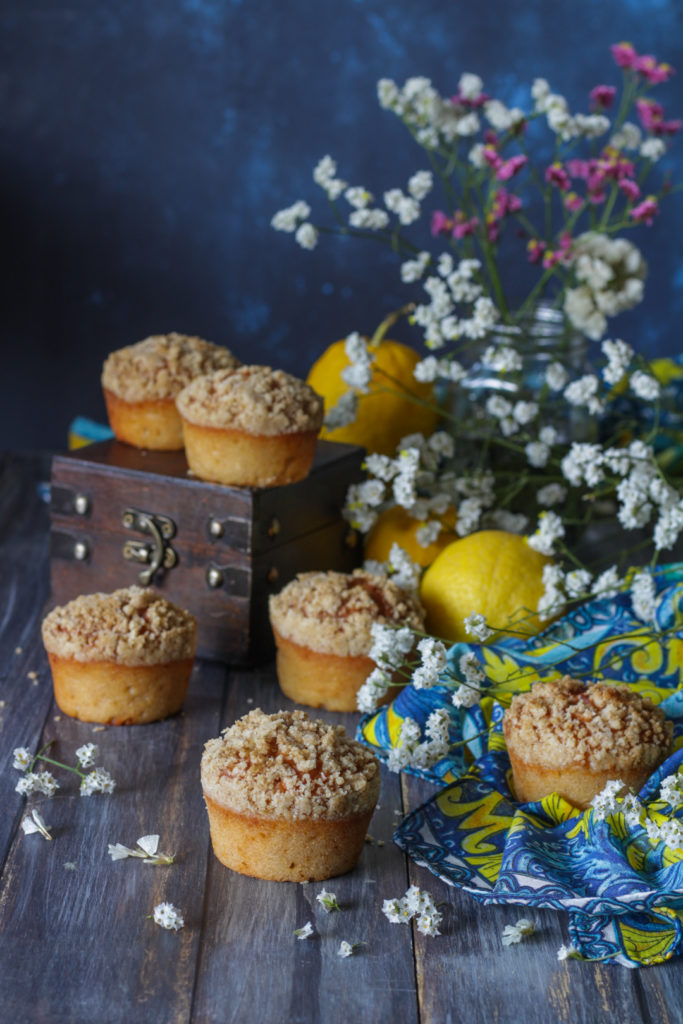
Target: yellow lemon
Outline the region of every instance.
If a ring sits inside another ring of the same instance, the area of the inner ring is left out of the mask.
[[[395,506],[381,512],[365,539],[365,558],[382,562],[386,561],[395,542],[408,554],[412,561],[423,567],[430,565],[439,553],[457,537],[453,529],[456,521],[455,509],[448,509],[446,513],[439,518],[444,528],[435,541],[425,547],[418,542],[416,535],[422,523],[411,515],[402,506]]]
[[[534,614],[544,590],[542,579],[543,568],[552,561],[529,546],[525,537],[503,531],[487,530],[474,533],[451,543],[438,555],[423,576],[420,596],[427,613],[427,627],[430,632],[451,642],[474,640],[465,630],[464,621],[472,612],[482,614],[491,628],[503,629],[508,625],[517,632],[533,635],[546,625]]]
[[[435,403],[432,385],[416,381],[413,375],[414,368],[421,358],[417,352],[405,344],[385,339],[371,349],[374,356],[372,375],[368,394],[359,394],[358,412],[355,421],[349,425],[332,430],[322,429],[321,436],[332,440],[364,446],[369,452],[394,455],[401,437],[417,431],[428,436],[435,430],[439,417],[438,410],[414,402],[406,394],[411,394],[421,401]],[[350,364],[345,348],[345,340],[340,340],[328,347],[311,368],[307,380],[311,387],[324,398],[326,412],[336,405],[341,396],[350,389],[340,375]]]

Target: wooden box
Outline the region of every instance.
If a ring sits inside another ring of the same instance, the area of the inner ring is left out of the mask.
[[[51,584],[53,601],[60,605],[80,594],[112,590],[135,583],[155,585],[169,599],[194,613],[199,623],[199,655],[243,666],[269,660],[274,648],[268,617],[268,595],[279,590],[299,572],[317,569],[350,570],[361,561],[360,544],[341,514],[348,486],[361,478],[362,448],[319,440],[313,467],[307,479],[284,487],[261,489],[237,488],[208,483],[189,476],[184,452],[144,452],[111,440],[53,458],[51,489]]]

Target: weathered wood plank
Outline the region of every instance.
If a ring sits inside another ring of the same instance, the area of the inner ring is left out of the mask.
[[[559,945],[568,943],[565,916],[552,911],[521,907],[483,906],[467,894],[442,882],[426,869],[409,862],[410,881],[431,892],[436,901],[445,901],[442,937],[425,937],[416,932],[416,958],[421,1024],[454,1024],[465,1016],[473,1022],[493,1021],[497,1024],[516,1024],[523,1019],[539,1024],[601,1024],[617,1020],[634,1024],[659,1018],[643,1015],[638,971],[611,965],[556,960]],[[402,780],[406,810],[413,810],[435,793],[433,785],[407,776]],[[505,924],[514,924],[521,917],[529,917],[536,926],[536,933],[519,944],[503,947],[501,937]]]
[[[358,866],[348,874],[325,883],[298,884],[266,882],[232,873],[211,856],[207,881],[206,913],[192,1020],[225,1024],[320,1022],[327,1024],[385,1020],[418,1021],[412,948],[409,930],[391,925],[381,913],[382,900],[407,886],[405,860],[390,840],[401,799],[397,776],[384,775],[379,807],[370,828],[375,842],[366,845]],[[272,669],[232,675],[223,723],[227,725],[257,705],[267,712],[296,707],[280,694]],[[327,915],[314,899],[323,887],[335,892],[344,911]],[[315,711],[315,716],[344,724],[352,734],[358,716]],[[344,960],[336,954],[341,940],[367,943],[353,956]],[[315,926],[316,936],[300,942],[292,933],[310,920]]]
[[[218,728],[225,669],[215,663],[200,663],[194,673],[183,713],[164,722],[145,726],[98,729],[58,714],[51,715],[40,742],[54,739],[54,757],[73,764],[73,750],[87,740],[99,743],[100,761],[118,780],[115,794],[79,797],[78,779],[54,768],[62,786],[55,799],[31,798],[55,832],[53,842],[17,833],[3,872],[0,890],[0,959],[3,964],[3,1010],[8,1019],[59,1022],[142,1020],[164,1024],[189,1020],[201,924],[208,843],[197,767],[204,739]],[[120,842],[132,847],[141,835],[159,832],[162,849],[177,852],[175,865],[152,867],[135,860],[112,862],[107,853],[108,842]],[[187,925],[178,933],[165,932],[147,918],[157,903],[170,900],[182,910]]]

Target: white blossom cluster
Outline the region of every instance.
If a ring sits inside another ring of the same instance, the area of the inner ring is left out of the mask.
[[[683,823],[677,819],[657,813],[651,816],[640,800],[631,793],[623,793],[626,787],[621,780],[613,780],[608,782],[602,791],[591,802],[594,819],[600,821],[621,813],[627,825],[631,828],[643,827],[651,843],[663,842],[670,849],[683,850]],[[673,811],[679,810],[683,804],[680,772],[663,779],[660,788],[660,799],[670,805]]]
[[[426,347],[432,351],[443,348],[446,344],[462,337],[476,340],[484,338],[498,321],[500,314],[477,279],[482,264],[476,259],[463,259],[456,265],[449,253],[443,253],[437,264],[437,273],[425,278],[423,285],[430,302],[416,305],[411,320],[422,328]],[[419,258],[403,264],[401,273],[416,281],[420,267],[426,268],[429,263]],[[471,307],[469,316],[459,317],[457,308],[463,304]],[[427,372],[419,363],[415,371],[418,379]],[[452,370],[448,370],[447,379],[454,379]],[[431,363],[429,368],[442,365]]]
[[[441,97],[427,77],[410,77],[401,88],[393,80],[386,78],[378,81],[377,92],[380,106],[393,112],[408,126],[420,145],[429,150],[436,149],[442,143],[451,143],[462,137],[472,136],[480,130],[482,124],[477,114],[463,106]],[[481,94],[483,84],[477,75],[464,74],[460,80],[468,99],[475,99]]]
[[[614,447],[603,450],[598,444],[574,442],[561,464],[563,476],[575,487],[584,482],[593,489],[604,482],[609,472],[619,479],[615,489],[618,502],[617,516],[624,529],[637,529],[646,526],[656,516],[653,534],[654,548],[658,551],[672,549],[683,529],[683,500],[677,490],[663,479],[653,447],[640,440],[636,440],[626,447]]]
[[[422,661],[419,666],[413,670],[411,682],[415,689],[431,688],[438,683],[441,675],[447,667],[447,651],[445,646],[442,642],[431,637],[425,637],[418,642],[417,649]]]
[[[370,475],[369,479],[359,485],[352,485],[347,494],[344,514],[353,527],[364,532],[370,529],[377,517],[379,507],[388,500],[403,507],[418,521],[425,524],[432,518],[437,520],[453,504],[454,494],[451,477],[447,473],[439,472],[445,460],[453,456],[454,446],[452,437],[444,431],[437,431],[427,439],[421,434],[408,435],[399,441],[398,454],[395,458],[373,453],[366,458],[365,467]],[[431,534],[431,541],[424,536],[421,542],[426,546],[436,538]],[[431,491],[430,497],[421,496]]]
[[[178,908],[169,902],[162,902],[154,907],[153,916],[154,923],[167,930],[181,930],[184,926],[184,920],[182,914]]]
[[[562,95],[552,92],[546,79],[536,77],[531,88],[531,95],[535,102],[535,110],[545,115],[549,126],[564,142],[580,137],[590,139],[597,138],[605,134],[612,127],[609,119],[602,114],[571,114],[566,99]]]
[[[442,915],[435,904],[432,895],[415,885],[411,885],[402,898],[385,899],[382,906],[382,911],[391,923],[408,923],[415,918],[418,931],[422,934],[429,936],[436,936],[440,934],[439,926],[442,922]]]
[[[573,241],[569,258],[577,284],[575,288],[567,288],[565,292],[564,309],[572,324],[593,340],[600,340],[607,329],[607,318],[633,307],[642,300],[647,267],[639,249],[625,238],[613,239],[604,234],[591,231],[581,235]]]
[[[438,708],[431,712],[427,719],[425,730],[426,739],[422,741],[422,734],[419,724],[410,717],[405,718],[401,725],[398,742],[388,753],[387,764],[391,771],[399,772],[409,766],[424,769],[431,767],[447,755],[450,748],[449,728],[451,721],[448,709]]]
[[[473,652],[468,652],[460,657],[458,665],[459,675],[463,682],[452,692],[451,701],[456,708],[469,708],[478,703],[482,694],[481,685],[485,680],[485,674],[477,655]],[[481,622],[477,623],[480,628],[486,629],[483,616],[476,616]]]

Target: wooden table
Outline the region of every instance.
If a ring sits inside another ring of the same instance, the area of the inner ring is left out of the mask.
[[[392,831],[403,814],[431,795],[430,785],[383,771],[380,805],[358,868],[328,884],[344,910],[327,915],[314,899],[324,885],[262,882],[232,873],[213,858],[199,780],[199,763],[204,742],[255,706],[269,712],[292,705],[280,695],[272,668],[239,672],[210,661],[197,664],[184,711],[172,720],[147,726],[99,728],[62,717],[54,704],[48,667],[38,629],[48,595],[47,507],[36,486],[48,475],[47,459],[5,456],[0,462],[0,620],[1,707],[0,840],[0,1021],[83,1024],[205,1022],[248,1024],[339,1024],[483,1022],[674,1022],[682,1020],[683,972],[679,961],[638,971],[597,963],[557,962],[556,950],[568,938],[563,914],[529,911],[537,930],[533,937],[506,949],[500,941],[503,927],[525,915],[515,908],[485,907],[411,863],[392,842]],[[35,750],[51,739],[56,758],[74,763],[73,750],[89,740],[99,744],[101,762],[118,780],[115,794],[79,797],[77,776],[54,769],[62,786],[54,799],[21,797],[13,790],[20,775],[11,767],[12,750],[19,745]],[[382,899],[400,896],[413,881],[444,903],[443,935],[426,938],[405,925],[391,924],[381,912]],[[106,846],[117,841],[133,847],[139,836],[159,832],[161,848],[177,854],[173,866],[157,867],[130,860],[111,862]],[[148,919],[155,905],[167,899],[182,909],[186,926],[179,932],[164,931]],[[20,819],[35,805],[53,830],[54,842],[21,832]],[[340,940],[364,944],[347,960],[337,956]],[[357,715],[320,714],[354,731]],[[293,932],[312,920],[316,936],[299,942]]]

